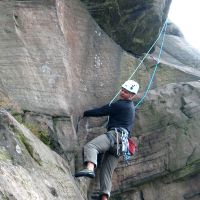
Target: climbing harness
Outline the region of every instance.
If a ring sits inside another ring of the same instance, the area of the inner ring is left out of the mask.
[[[156,44],[160,38],[163,33],[162,43],[161,44],[159,55],[157,60],[157,64],[156,64],[152,75],[146,90],[145,91],[143,96],[140,100],[136,105],[135,108],[137,108],[142,102],[146,96],[149,90],[155,76],[156,71],[158,67],[159,62],[160,64],[160,59],[163,47],[165,35],[166,35],[167,21],[168,20],[166,20],[161,30],[159,35],[153,44],[147,52],[139,64],[131,75],[128,79],[129,80],[133,77],[136,72],[142,64],[146,58],[149,54],[150,52]],[[113,104],[112,103],[116,98],[119,94],[120,93],[120,89],[110,102],[109,105]],[[154,60],[156,60],[155,58]]]
[[[115,129],[116,139],[117,152],[117,156],[123,155],[124,157],[126,153],[127,153],[128,149],[128,138],[129,134],[128,131],[123,128],[115,128],[114,131]]]
[[[132,141],[129,137],[129,134],[127,130],[123,128],[115,128],[114,131],[115,129],[117,148],[117,156],[118,156],[122,155],[124,159],[125,162],[126,160],[126,162],[130,159],[131,155],[133,155],[135,153],[136,147],[136,143]]]

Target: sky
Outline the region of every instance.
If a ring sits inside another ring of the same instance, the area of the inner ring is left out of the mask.
[[[197,49],[200,50],[200,0],[172,0],[168,17],[173,23],[177,25],[183,34],[187,42]]]

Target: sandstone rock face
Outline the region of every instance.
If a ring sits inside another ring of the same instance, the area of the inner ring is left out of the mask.
[[[0,33],[1,43],[1,84],[4,91],[25,110],[30,110],[51,115],[70,116],[77,112],[81,111],[86,102],[89,105],[94,101],[98,100],[106,86],[109,90],[104,91],[104,95],[111,98],[120,73],[120,69],[119,64],[122,51],[94,22],[83,8],[79,1],[56,1],[52,3],[45,4],[38,1],[16,1],[12,2],[4,1],[0,2],[2,28]],[[118,75],[113,72],[119,71]]]
[[[82,167],[82,148],[84,144],[96,136],[106,131],[107,118],[81,118],[83,111],[109,102],[119,90],[122,83],[127,80],[140,63],[142,58],[137,58],[125,51],[104,32],[91,17],[84,6],[79,0],[23,1],[6,1],[0,1],[0,104],[1,110],[0,117],[0,199],[90,199],[90,195],[99,189],[98,180],[98,172],[96,179],[92,181],[81,179],[74,180],[71,174]],[[112,195],[113,199],[142,200],[163,200],[198,199],[199,195],[200,147],[199,129],[200,91],[200,57],[199,52],[188,45],[180,31],[170,22],[168,28],[162,55],[156,75],[145,101],[141,104],[136,114],[136,123],[132,134],[140,140],[138,153],[131,159],[127,167],[121,159],[113,177],[113,188]],[[131,25],[138,39],[132,48],[141,53],[154,41],[165,18],[171,1],[110,1],[111,5],[117,2]],[[152,55],[147,57],[133,77],[141,86],[139,97],[143,95],[154,68],[161,42],[159,41]],[[97,8],[106,8],[106,1],[96,1]],[[117,35],[120,31],[115,27],[113,34]],[[139,32],[148,28],[151,36],[146,35],[148,31]],[[132,8],[127,14],[126,10],[128,5]],[[88,1],[83,1],[90,5],[95,5]],[[121,22],[119,28],[124,29]],[[158,22],[153,26],[154,19]],[[141,37],[146,43],[140,42]],[[98,10],[93,14],[99,15]]]
[[[152,200],[159,199],[163,200],[186,199],[198,200],[199,198],[199,190],[200,184],[199,186],[200,179],[199,175],[195,175],[195,176],[188,177],[186,181],[179,181],[175,183],[168,184],[164,184],[160,181],[156,181],[150,184],[146,185],[144,185],[143,190],[140,190],[131,194],[130,192],[127,192],[123,194],[122,199],[129,200],[136,200],[147,199]]]
[[[131,52],[131,53],[140,55],[148,50],[153,43],[155,38],[158,34],[160,28],[166,19],[171,1],[172,0],[156,0],[144,1],[136,0],[132,1],[128,0],[82,0],[91,14],[97,22],[108,35],[112,38],[127,51]]]
[[[13,117],[4,110],[0,110],[0,164],[1,162],[0,171],[0,199],[17,199],[21,200],[30,199],[68,199],[76,200],[79,199],[83,200],[84,199],[76,185],[72,176],[67,162],[54,152],[52,151],[26,128],[18,123]]]
[[[119,190],[118,185],[120,190],[129,191],[132,187],[143,184],[149,181],[160,178],[163,186],[159,189],[165,193],[168,193],[168,184],[175,181],[179,181],[200,171],[199,158],[200,153],[199,142],[199,136],[198,131],[200,115],[200,106],[199,95],[200,81],[177,84],[169,84],[166,86],[157,90],[149,92],[149,96],[147,98],[144,106],[137,112],[138,122],[135,128],[135,134],[140,135],[140,143],[137,156],[129,162],[129,166],[125,167],[125,163],[121,162],[115,172],[113,189]],[[174,194],[169,195],[168,199],[181,199],[187,192],[187,187],[181,187],[178,195]],[[151,194],[147,199],[158,199],[155,195]],[[199,193],[198,189],[193,188],[190,192]],[[161,199],[166,199],[166,196],[159,194]],[[185,181],[181,181],[183,185],[187,185]],[[196,184],[199,179],[198,177],[195,181]],[[122,181],[121,185],[117,184]],[[146,192],[146,185],[144,190]],[[125,197],[121,199],[126,199]]]
[[[164,52],[163,57],[163,61],[171,63],[169,64],[174,64],[180,66],[183,70],[185,66],[185,70],[189,73],[189,70],[191,74],[193,70],[194,75],[195,74],[197,74],[199,75],[198,71],[200,68],[200,51],[199,51],[194,48],[189,44],[185,40],[185,39],[174,35],[168,34],[167,34],[165,39]],[[158,46],[156,50],[153,54],[156,55],[159,50],[161,43],[160,45],[160,40],[158,43]],[[187,65],[188,66],[190,67],[190,70],[189,69],[187,70]],[[191,72],[192,67],[193,69]]]

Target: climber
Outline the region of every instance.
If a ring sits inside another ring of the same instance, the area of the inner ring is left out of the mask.
[[[133,127],[135,116],[135,110],[134,105],[132,101],[134,97],[138,92],[139,88],[139,84],[132,80],[128,80],[123,84],[119,94],[120,98],[116,101],[114,103],[108,104],[99,108],[88,110],[84,112],[83,117],[94,117],[109,116],[109,120],[107,126],[107,133],[99,136],[94,139],[88,143],[84,147],[84,163],[86,166],[86,168],[76,173],[74,177],[81,177],[83,176],[91,178],[95,178],[95,169],[97,166],[97,157],[99,153],[104,153],[104,157],[102,163],[100,171],[100,200],[106,200],[109,198],[111,190],[112,182],[111,178],[114,170],[117,166],[120,155],[118,151],[119,149],[120,137],[118,137],[118,133],[124,132],[129,136]]]

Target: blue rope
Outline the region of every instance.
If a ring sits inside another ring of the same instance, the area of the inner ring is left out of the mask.
[[[159,54],[158,56],[157,63],[152,74],[151,78],[147,87],[146,91],[145,91],[143,96],[137,104],[136,103],[135,109],[142,103],[148,92],[151,86],[155,76],[157,69],[158,68],[161,56],[164,43],[165,36],[166,34],[167,22],[166,20],[164,27],[164,32],[161,45]]]
[[[142,64],[143,62],[146,58],[150,52],[156,44],[157,42],[160,38],[164,30],[163,40],[160,51],[159,57],[161,56],[162,48],[163,48],[164,38],[166,31],[167,24],[167,20],[166,20],[159,34],[159,35],[153,44],[147,52],[139,64],[131,75],[128,79],[129,80],[130,80]],[[151,81],[152,82],[156,72],[157,68],[157,67],[156,68],[156,70],[153,70],[155,71],[153,75],[152,76],[153,78],[151,78],[152,80],[150,80],[150,83],[146,91],[144,96],[142,98],[137,104],[136,107],[138,107],[138,105],[142,102],[146,95],[151,85]],[[116,98],[119,94],[121,90],[120,89],[111,101],[110,100],[109,107],[112,103]],[[157,62],[156,66],[157,66],[159,62]],[[160,58],[159,59],[160,61]]]

